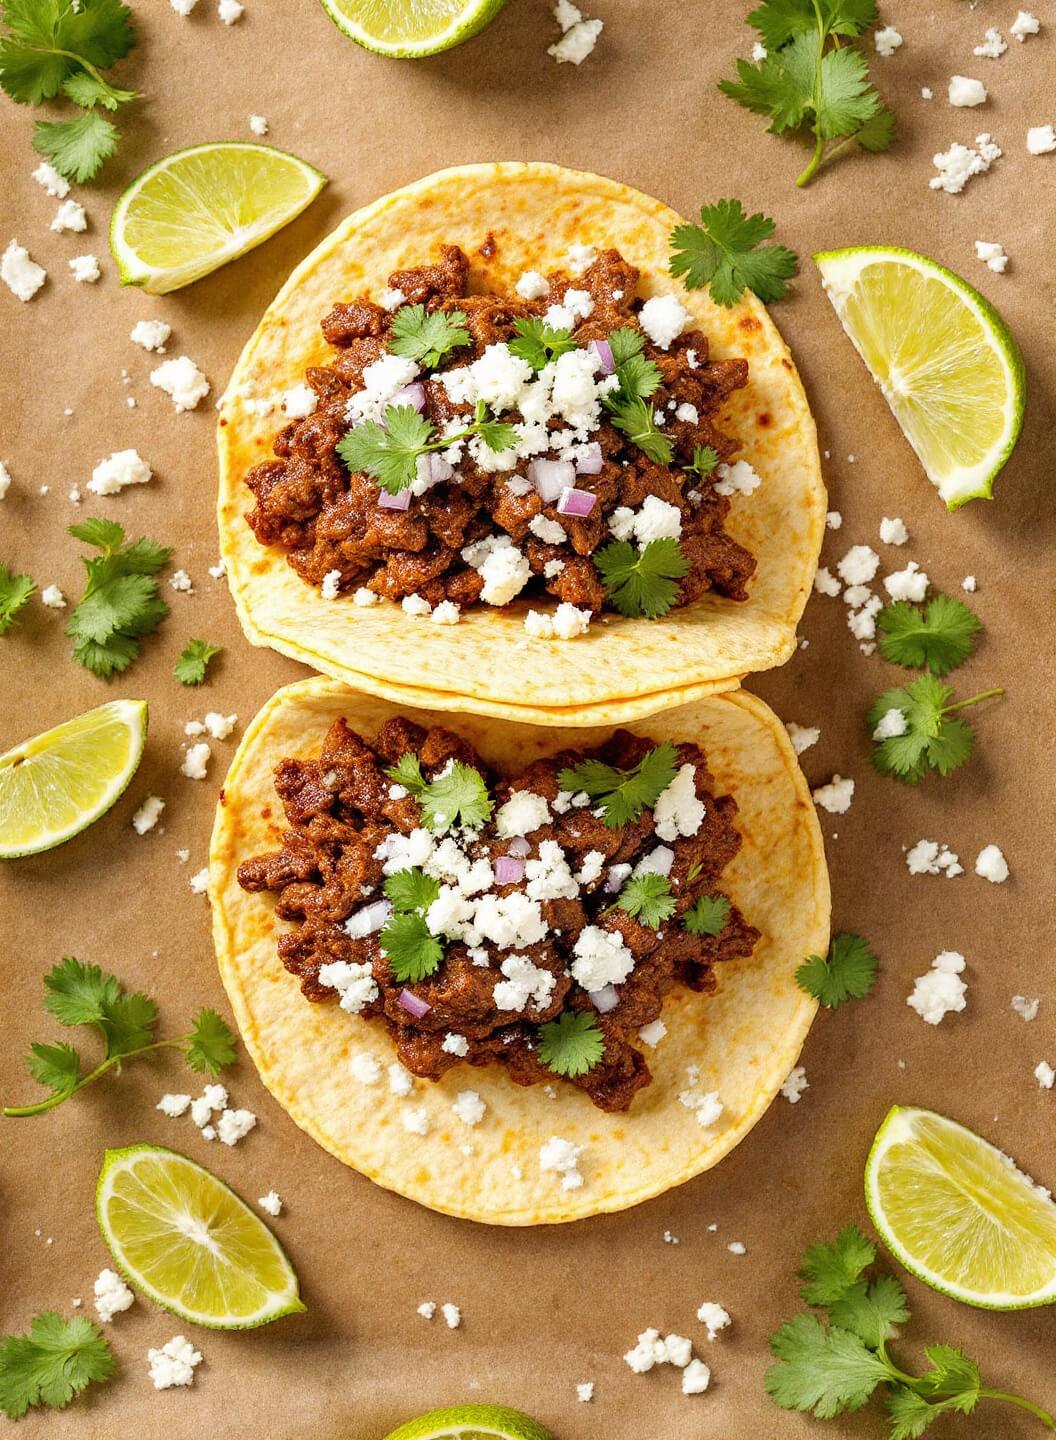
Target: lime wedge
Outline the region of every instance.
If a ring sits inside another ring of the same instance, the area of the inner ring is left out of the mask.
[[[297,157],[267,146],[246,142],[215,142],[175,152],[141,173],[119,198],[110,223],[110,243],[123,283],[140,286],[149,293],[164,294],[184,286],[253,249],[301,213],[326,184],[326,177]]]
[[[64,843],[101,817],[118,800],[138,767],[146,741],[148,710],[146,702],[126,700],[107,703],[24,742],[0,756],[0,860],[38,853]]]
[[[393,58],[420,58],[453,48],[476,35],[502,10],[508,0],[322,0],[323,7],[340,30],[365,48]]]
[[[975,498],[991,498],[994,478],[1007,461],[1021,430],[1025,404],[1025,372],[1022,357],[1011,333],[991,304],[964,280],[921,254],[893,247],[860,247],[814,254],[825,289],[845,329],[878,385],[931,481],[951,511]]]
[[[279,1243],[259,1217],[221,1181],[197,1163],[169,1149],[143,1144],[106,1152],[96,1197],[98,1223],[117,1265],[131,1283],[161,1305],[191,1323],[219,1329],[248,1329],[306,1309],[299,1298],[297,1277]]]
[[[1003,1153],[961,1125],[927,1110],[893,1107],[877,1133],[866,1167],[866,1200],[874,1224],[893,1253],[908,1270],[936,1290],[974,1306],[1005,1311],[1056,1302],[1056,1204]]]
[[[555,1440],[550,1432],[523,1413],[503,1407],[488,1405],[467,1405],[436,1410],[407,1422],[388,1435],[384,1440]]]

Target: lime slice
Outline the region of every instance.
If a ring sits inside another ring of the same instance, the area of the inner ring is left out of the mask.
[[[126,788],[140,762],[146,740],[148,709],[145,701],[124,700],[107,703],[24,742],[0,756],[0,859],[11,859],[53,848],[72,838],[107,812]]]
[[[322,0],[323,7],[340,30],[365,48],[393,58],[420,58],[453,48],[479,33],[503,8],[508,0]]]
[[[908,1270],[936,1290],[974,1306],[1002,1310],[1038,1306],[1056,1301],[1056,1204],[1003,1153],[961,1125],[927,1110],[893,1107],[877,1134],[866,1167],[866,1200],[874,1224],[893,1253]]]
[[[197,1163],[171,1150],[144,1144],[106,1152],[96,1196],[98,1222],[116,1263],[128,1280],[158,1303],[191,1323],[222,1329],[249,1329],[306,1308],[299,1298],[297,1277],[281,1246],[264,1223],[225,1184]]]
[[[525,1414],[508,1408],[489,1405],[467,1405],[436,1410],[407,1422],[388,1435],[384,1440],[554,1440],[552,1434]]]
[[[297,157],[267,146],[246,142],[215,142],[175,152],[141,173],[119,198],[110,223],[110,243],[123,283],[140,286],[149,293],[164,294],[184,286],[253,249],[301,213],[326,184],[326,177]]]
[[[1025,369],[1012,333],[989,302],[964,280],[921,254],[893,247],[860,247],[814,254],[825,289],[845,329],[874,378],[928,475],[951,511],[975,498],[991,498],[994,477],[1007,461],[1021,430],[1025,404]]]

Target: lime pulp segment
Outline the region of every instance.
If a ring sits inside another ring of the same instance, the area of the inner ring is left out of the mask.
[[[324,8],[337,26],[348,36],[364,47],[395,58],[418,58],[442,52],[466,41],[481,31],[503,8],[508,0],[322,0]]]

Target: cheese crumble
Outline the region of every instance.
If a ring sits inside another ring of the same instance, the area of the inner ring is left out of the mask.
[[[908,996],[906,1002],[928,1024],[937,1026],[947,1014],[965,1010],[967,986],[960,974],[965,970],[965,957],[957,952],[945,951],[936,956],[929,971],[915,980],[913,992]]]
[[[148,1350],[149,1376],[156,1390],[192,1385],[195,1370],[202,1360],[202,1354],[181,1335],[177,1335],[160,1348]]]

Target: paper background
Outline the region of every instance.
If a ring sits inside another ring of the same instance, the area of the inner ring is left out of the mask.
[[[900,141],[885,157],[849,157],[797,192],[800,154],[714,90],[751,43],[743,4],[595,0],[607,26],[595,55],[578,71],[545,55],[557,33],[541,0],[516,0],[480,39],[432,62],[386,63],[343,39],[311,0],[247,0],[245,20],[228,31],[205,0],[189,20],[146,0],[136,7],[142,41],[120,76],[149,97],[119,119],[126,136],[103,184],[78,191],[92,219],[87,236],[50,234],[55,203],[30,180],[29,111],[0,102],[4,186],[0,243],[16,235],[49,270],[49,284],[28,306],[0,293],[0,452],[15,481],[0,509],[0,557],[77,598],[80,550],[63,527],[92,512],[173,544],[197,592],[170,594],[172,615],[127,677],[108,687],[71,663],[61,615],[32,601],[19,628],[0,643],[0,749],[115,695],[150,699],[149,748],[128,794],[101,823],[62,849],[0,869],[5,985],[0,1095],[18,1101],[36,1093],[20,1064],[29,1040],[59,1038],[40,1006],[41,975],[65,952],[101,963],[158,998],[165,1033],[177,1033],[201,1002],[226,1008],[212,958],[206,901],[188,893],[187,877],[204,864],[211,812],[233,740],[218,744],[206,783],[178,774],[183,722],[211,708],[239,712],[240,728],[275,687],[305,672],[241,641],[225,585],[206,574],[216,558],[212,405],[258,315],[291,267],[349,210],[438,166],[496,158],[543,158],[605,172],[664,198],[685,213],[724,193],[771,213],[804,262],[793,298],[773,310],[802,370],[817,416],[832,499],[845,525],[825,546],[830,564],[858,541],[881,548],[886,571],[914,558],[951,594],[974,572],[986,634],[975,658],[954,676],[959,695],[1003,683],[1008,697],[975,713],[979,755],[955,777],[910,790],[872,774],[861,717],[872,697],[903,674],[857,652],[841,601],[815,597],[801,627],[811,644],[780,673],[752,683],[785,717],[823,729],[803,763],[812,783],[849,773],[859,787],[848,815],[825,818],[837,926],[867,934],[884,960],[874,997],[818,1019],[803,1056],[812,1086],[795,1108],[779,1099],[753,1135],[713,1173],[632,1213],[549,1231],[496,1232],[436,1216],[385,1194],[320,1152],[269,1099],[244,1060],[229,1082],[235,1101],[258,1112],[259,1128],[233,1152],[154,1112],[156,1097],[190,1078],[177,1059],[138,1064],[48,1117],[0,1125],[0,1326],[20,1331],[38,1309],[84,1295],[108,1256],[95,1227],[91,1197],[104,1146],[152,1139],[206,1161],[251,1201],[274,1185],[288,1206],[275,1225],[298,1267],[309,1314],[245,1336],[193,1332],[206,1358],[192,1391],[153,1394],[144,1353],[183,1327],[142,1300],[110,1327],[121,1379],[63,1414],[26,1419],[19,1436],[377,1439],[399,1421],[434,1404],[491,1399],[527,1407],[565,1440],[795,1440],[815,1432],[879,1438],[886,1430],[877,1408],[827,1425],[775,1410],[761,1391],[768,1333],[798,1308],[792,1272],[807,1242],[863,1215],[861,1171],[872,1134],[892,1102],[934,1105],[995,1139],[1042,1183],[1054,1184],[1054,1094],[1040,1091],[1030,1072],[1042,1057],[1056,1062],[1052,884],[1052,339],[1056,158],[1027,155],[1026,127],[1053,120],[1055,14],[1041,5],[1045,31],[996,62],[971,56],[988,23],[1008,27],[1015,5],[887,4],[907,43],[873,70],[900,119]],[[909,245],[950,264],[994,300],[1021,340],[1031,377],[1028,427],[992,504],[945,514],[823,299],[809,251],[873,240]],[[268,116],[272,140],[319,165],[334,181],[308,213],[251,257],[163,301],[119,290],[104,239],[110,203],[138,170],[167,151],[210,138],[247,137],[250,112]],[[908,1283],[915,1318],[901,1352],[915,1364],[921,1341],[963,1343],[994,1383],[1054,1407],[1053,1313],[979,1314]],[[214,385],[200,411],[180,417],[146,379],[155,361],[127,341],[133,322],[157,314],[175,327],[169,355],[191,354]],[[620,1357],[648,1325],[689,1334],[715,1370],[710,1394],[685,1399],[671,1368],[635,1378]],[[968,956],[969,1008],[932,1030],[904,1005],[914,979],[946,947]],[[931,153],[990,128],[1007,155],[958,198],[928,191]],[[135,445],[157,472],[150,486],[78,509],[65,498],[105,454]],[[953,880],[908,876],[900,851],[925,836],[949,843],[970,872]],[[992,1440],[1040,1434],[1035,1422],[994,1406],[932,1432]],[[191,634],[227,647],[205,690],[179,688],[170,667]],[[946,106],[946,80],[955,71],[985,79],[993,99],[975,113]],[[992,840],[1006,851],[1013,878],[1001,888],[971,874],[975,854]],[[726,1304],[735,1327],[709,1347],[694,1312],[705,1298]],[[128,828],[132,811],[149,792],[167,800],[161,827],[142,839]],[[97,287],[74,285],[65,261],[89,250],[105,259]],[[1012,260],[1005,277],[974,259],[974,239],[1002,240]],[[905,517],[913,541],[898,552],[877,545],[881,515]],[[414,1314],[426,1297],[463,1306],[459,1331]],[[1028,1027],[1008,1006],[1012,993],[1043,996],[1040,1018]],[[577,1404],[573,1385],[592,1378],[595,1402]]]

